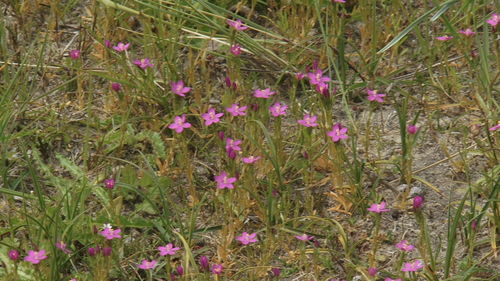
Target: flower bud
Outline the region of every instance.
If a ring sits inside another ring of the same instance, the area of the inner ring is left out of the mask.
[[[8,257],[12,260],[14,261],[18,260],[20,255],[18,251],[13,249],[14,250],[10,250],[8,253]]]
[[[422,196],[417,196],[413,198],[413,208],[416,210],[421,209],[423,207],[424,201],[424,197]]]
[[[201,256],[199,259],[199,264],[203,272],[204,271],[208,271],[209,269],[209,261],[207,256]]]
[[[122,88],[122,87],[120,83],[115,82],[111,84],[112,91],[113,89],[114,91],[119,92]]]
[[[115,185],[115,180],[112,178],[108,179],[107,178],[104,182],[105,187],[109,189],[113,189]]]
[[[69,54],[72,59],[76,59],[80,58],[81,52],[82,51],[78,50],[74,49],[75,50],[71,50],[69,53]]]
[[[417,126],[413,125],[408,125],[407,128],[407,133],[413,135],[417,133],[419,129]]]
[[[112,248],[110,247],[104,247],[102,250],[102,255],[105,256],[110,256],[112,253]]]

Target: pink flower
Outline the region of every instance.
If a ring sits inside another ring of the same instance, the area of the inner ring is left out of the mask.
[[[144,259],[140,265],[139,264],[138,268],[146,270],[150,269],[154,269],[156,267],[157,263],[157,261],[155,260],[147,261],[149,260]]]
[[[343,0],[332,0],[332,2],[340,3],[344,3],[347,1]]]
[[[314,239],[314,236],[310,236],[306,234],[301,235],[293,236],[297,239],[303,241],[309,241]]]
[[[445,35],[446,36],[441,36],[435,37],[436,40],[443,41],[447,41],[453,39],[453,36],[449,36]]]
[[[133,63],[140,68],[144,70],[148,68],[148,67],[152,67],[154,66],[151,62],[149,58],[142,58],[144,59],[140,59],[134,60],[134,62]]]
[[[343,127],[339,122],[332,127],[332,131],[327,132],[327,135],[331,137],[333,142],[337,142],[343,139],[347,139],[348,137],[346,133],[347,133],[348,129],[345,127]]]
[[[109,179],[104,180],[104,184],[106,188],[111,189],[113,189],[115,185],[115,180],[113,178],[109,178]]]
[[[327,76],[323,76],[323,71],[320,69],[316,69],[316,71],[314,72],[307,73],[308,78],[310,79],[310,83],[314,85],[323,84],[332,80]]]
[[[490,128],[489,127],[489,131],[495,131],[500,129],[500,124],[498,124],[494,126]]]
[[[220,117],[221,117],[225,114],[221,113],[217,113],[214,108],[210,108],[207,113],[205,113],[201,115],[202,117],[205,121],[205,125],[208,126],[213,125],[211,124],[216,123],[220,122]]]
[[[496,26],[500,21],[500,14],[492,14],[492,16],[487,20],[485,21],[489,24],[495,28],[496,28]]]
[[[296,74],[295,72],[295,76],[297,80],[301,80],[305,78],[305,74],[301,72],[297,72]]]
[[[236,237],[236,240],[240,241],[243,245],[246,245],[257,242],[258,241],[256,238],[256,233],[248,234],[247,232],[243,232],[240,236]]]
[[[110,256],[112,253],[112,248],[110,247],[106,247],[102,248],[102,255],[105,256]]]
[[[233,189],[234,187],[233,183],[236,182],[237,179],[234,177],[228,177],[228,174],[224,171],[219,174],[221,175],[215,176],[215,180],[217,183],[217,188],[220,189],[228,188],[229,189]]]
[[[254,92],[254,97],[259,98],[268,98],[273,95],[277,93],[275,92],[270,90],[270,88],[267,88],[263,90],[259,89],[256,89]]]
[[[230,51],[233,55],[238,56],[242,53],[242,49],[240,45],[239,44],[235,44],[230,47]]]
[[[468,37],[472,36],[476,34],[477,33],[472,30],[473,29],[468,28],[464,30],[461,30],[458,32]]]
[[[121,84],[119,83],[115,83],[117,82],[111,84],[112,91],[113,90],[117,92],[119,92],[122,88]]]
[[[180,248],[178,247],[173,247],[175,246],[171,243],[169,243],[165,246],[161,246],[157,248],[160,252],[161,257],[162,256],[169,255],[175,255],[178,250],[180,250]]]
[[[242,158],[242,161],[247,164],[251,164],[257,161],[262,157],[258,156],[248,156],[250,157],[246,157]]]
[[[76,59],[80,58],[81,52],[80,50],[74,49],[75,50],[71,50],[70,49],[69,54],[72,59]]]
[[[190,92],[191,88],[189,87],[185,87],[183,80],[181,80],[179,81],[170,83],[171,87],[171,91],[175,94],[184,97],[186,93]]]
[[[389,212],[390,210],[386,208],[386,204],[387,205],[385,201],[383,201],[379,204],[372,204],[368,210],[368,211],[376,213]]]
[[[99,234],[104,237],[108,240],[111,240],[115,238],[121,238],[120,231],[121,233],[121,229],[117,228],[119,229],[114,230],[110,227],[109,227],[104,228]]]
[[[425,266],[423,262],[421,260],[417,260],[412,262],[406,263],[404,263],[402,270],[404,272],[413,272],[417,271],[421,269]]]
[[[8,256],[11,260],[15,261],[19,259],[20,255],[18,251],[13,249],[8,252]]]
[[[368,98],[369,101],[375,101],[380,103],[384,102],[383,97],[387,96],[384,94],[378,94],[378,92],[377,90],[365,89],[367,90]]]
[[[241,107],[237,104],[232,104],[231,107],[225,109],[233,116],[242,116],[246,115],[247,106],[241,106]]]
[[[46,251],[44,250],[37,251],[29,250],[28,254],[29,255],[25,257],[24,260],[29,262],[33,264],[39,264],[41,260],[47,259]]]
[[[314,115],[305,114],[302,120],[298,120],[297,122],[301,125],[305,126],[306,127],[315,127],[319,125],[316,123],[317,119],[317,117],[318,116]]]
[[[326,83],[320,83],[316,85],[316,91],[326,97],[330,96],[329,95],[329,85]]]
[[[240,31],[248,29],[248,26],[244,25],[240,19],[238,19],[235,21],[228,19],[227,22],[227,24],[235,29]]]
[[[186,128],[190,128],[191,126],[191,124],[187,122],[186,121],[186,117],[184,113],[183,115],[179,116],[175,116],[174,121],[174,123],[169,124],[169,128],[174,130],[177,132],[175,133],[180,133]]]
[[[222,264],[214,264],[211,269],[211,271],[213,274],[218,275],[222,274],[223,268]]]
[[[402,279],[397,279],[385,278],[384,281],[402,281]]]
[[[407,240],[403,240],[401,241],[395,245],[397,248],[403,251],[411,251],[415,249],[415,247],[416,246],[409,244]]]
[[[107,48],[111,48],[112,46],[112,45],[111,41],[106,39],[105,41],[104,39],[104,43]]]
[[[407,128],[407,133],[411,134],[412,135],[416,134],[418,132],[419,128],[417,126],[413,125],[408,125]]]
[[[288,108],[288,106],[284,104],[277,102],[276,103],[272,105],[269,109],[271,113],[274,117],[283,116],[281,115],[286,115],[286,111]]]
[[[369,267],[371,268],[367,268],[369,269],[367,270],[369,275],[371,276],[375,276],[378,272],[378,269],[373,267]]]
[[[62,250],[65,254],[70,254],[71,252],[72,251],[67,248],[67,244],[63,241],[58,241],[60,242],[56,242],[55,245],[58,249]]]
[[[127,51],[130,45],[130,43],[125,44],[121,42],[120,41],[117,45],[112,47],[115,51],[120,52]]]
[[[425,200],[423,196],[415,196],[413,199],[413,208],[416,210],[418,210],[422,208]]]
[[[240,145],[242,141],[240,140],[234,140],[230,138],[226,138],[226,145],[225,147],[226,151],[230,150],[237,151],[241,151],[241,147],[238,145]]]

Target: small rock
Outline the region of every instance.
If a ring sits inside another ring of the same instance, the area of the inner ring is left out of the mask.
[[[410,190],[409,197],[421,196],[424,195],[424,188],[421,186],[417,185],[413,185]],[[406,184],[401,184],[395,189],[400,192],[404,192],[406,189],[407,191],[408,185]]]

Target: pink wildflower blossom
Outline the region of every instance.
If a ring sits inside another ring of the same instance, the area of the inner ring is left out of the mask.
[[[301,234],[303,235],[299,235],[293,236],[297,239],[303,241],[309,241],[314,239],[316,237],[305,234]]]
[[[183,80],[182,80],[175,82],[173,81],[170,83],[171,89],[172,92],[177,95],[184,97],[186,93],[190,92],[191,88],[189,87],[185,87]]]
[[[441,36],[435,37],[436,40],[441,41],[447,41],[453,39],[453,36],[449,36],[445,35],[446,36]]]
[[[115,185],[115,179],[111,178],[107,179],[105,179],[104,182],[104,186],[109,189],[113,189]]]
[[[331,80],[332,79],[327,76],[323,76],[323,71],[320,69],[316,69],[316,71],[314,72],[307,73],[307,75],[309,79],[311,84],[316,85],[324,83],[331,81]]]
[[[258,156],[248,156],[250,157],[246,157],[242,158],[242,161],[247,164],[251,164],[257,161],[262,157]]]
[[[500,21],[500,14],[492,14],[492,16],[487,20],[485,21],[489,24],[495,28],[496,28],[496,26]]]
[[[174,121],[174,123],[169,124],[169,128],[174,130],[177,132],[175,133],[180,133],[186,128],[190,128],[191,126],[191,124],[187,122],[186,121],[186,117],[184,113],[183,115],[179,116],[175,116]]]
[[[240,241],[243,245],[246,245],[257,242],[258,241],[256,238],[257,233],[248,234],[247,232],[243,232],[240,236],[236,237],[236,240]]]
[[[327,135],[331,137],[333,142],[337,142],[343,139],[347,139],[348,138],[347,133],[348,129],[345,127],[344,127],[339,123],[338,123],[333,126],[331,131],[327,132]]]
[[[411,251],[415,249],[415,246],[410,244],[409,244],[407,240],[403,240],[399,242],[395,245],[398,249],[399,249],[403,251]]]
[[[113,46],[113,49],[118,52],[120,52],[127,51],[130,45],[130,43],[125,44],[121,42],[120,42],[115,46]]]
[[[273,95],[277,93],[275,92],[270,90],[270,88],[267,88],[263,90],[259,89],[256,89],[254,92],[254,97],[259,98],[268,98]]]
[[[37,251],[29,250],[28,254],[29,255],[25,257],[24,260],[29,262],[33,264],[39,264],[41,260],[47,259],[46,251],[44,250]]]
[[[326,83],[320,83],[316,85],[316,91],[326,97],[330,96],[329,95],[329,85]]]
[[[215,175],[215,180],[217,183],[217,188],[220,189],[228,188],[229,189],[233,189],[234,187],[233,183],[237,181],[236,177],[228,177],[228,175],[224,170],[220,175],[216,176]]]
[[[237,151],[241,151],[241,147],[239,145],[243,142],[240,140],[234,140],[230,138],[226,138],[226,144],[225,148],[227,152],[229,150]]]
[[[180,248],[178,247],[173,247],[175,246],[171,243],[166,244],[168,245],[158,247],[157,249],[160,251],[160,255],[162,256],[171,255],[175,255],[178,250],[180,250]]]
[[[296,74],[295,72],[295,76],[297,80],[301,80],[305,78],[305,74],[301,72],[297,72]]]
[[[70,254],[71,252],[72,251],[67,248],[67,244],[63,241],[59,241],[55,243],[55,246],[66,254]]]
[[[339,3],[344,3],[347,1],[345,0],[332,0],[332,2]]]
[[[239,44],[235,44],[230,47],[230,51],[233,55],[238,56],[242,53],[242,49],[240,45]]]
[[[225,114],[223,113],[217,113],[214,108],[210,108],[207,113],[205,113],[201,115],[202,117],[205,121],[205,125],[208,126],[213,125],[211,124],[216,123],[220,122],[220,117],[221,117]]]
[[[372,204],[368,210],[368,211],[376,213],[389,212],[390,210],[386,208],[387,203],[384,201],[383,201],[379,204]]]
[[[157,261],[155,260],[147,261],[149,260],[144,259],[140,265],[139,264],[138,268],[146,270],[150,269],[154,269],[156,267],[157,263]]]
[[[466,36],[467,37],[468,37],[472,36],[476,34],[477,33],[472,30],[473,29],[468,28],[464,30],[461,30],[458,32]]]
[[[115,238],[121,238],[120,232],[121,234],[121,229],[119,229],[119,228],[115,230],[110,227],[109,227],[104,228],[99,234],[104,237],[108,240],[111,240]]]
[[[368,96],[368,100],[371,101],[375,101],[380,103],[384,102],[383,97],[387,96],[384,94],[379,94],[377,90],[366,89]]]
[[[298,120],[297,122],[301,125],[305,126],[306,127],[317,127],[318,125],[317,121],[317,117],[318,116],[314,115],[305,114],[302,120]]]
[[[240,106],[237,104],[232,104],[231,107],[226,108],[227,111],[233,116],[242,116],[246,115],[247,106]]]
[[[228,19],[227,22],[228,25],[239,31],[245,30],[249,28],[245,24],[244,25],[240,19],[235,20],[235,21]]]
[[[489,127],[489,131],[493,131],[500,130],[500,124],[498,124],[494,126],[490,128]]]
[[[72,59],[76,59],[80,58],[81,54],[81,51],[76,49],[69,51],[69,54]]]
[[[425,266],[423,262],[420,260],[415,260],[415,261],[407,263],[404,263],[402,270],[404,272],[413,272],[417,271],[421,269]]]
[[[288,108],[288,106],[284,104],[277,102],[271,106],[270,107],[269,109],[271,113],[274,117],[283,116],[281,115],[286,115],[286,111]]]
[[[218,275],[222,274],[223,270],[223,268],[222,264],[214,264],[211,269],[211,272],[216,275]]]
[[[142,59],[135,59],[133,63],[140,68],[144,70],[148,68],[148,67],[152,67],[154,66],[151,62],[149,58],[144,58]]]

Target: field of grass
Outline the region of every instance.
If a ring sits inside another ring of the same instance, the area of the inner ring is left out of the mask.
[[[401,0],[0,0],[0,281],[181,280],[302,280],[307,281],[360,280],[439,281],[500,280],[500,105],[500,1],[457,0],[406,1]]]

